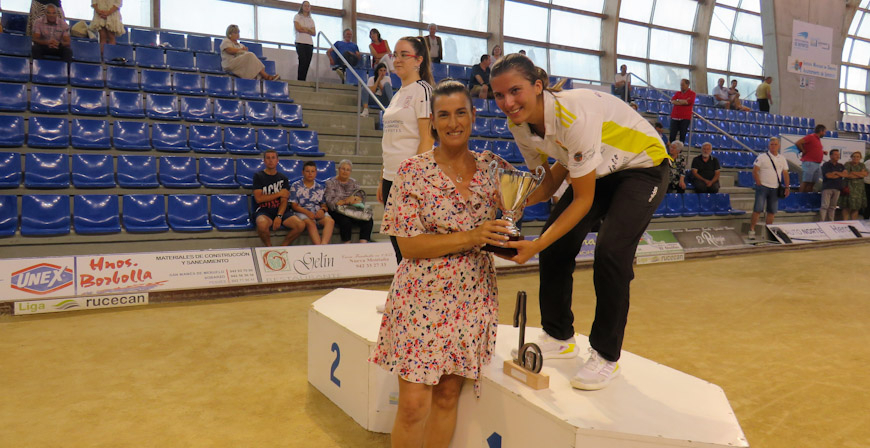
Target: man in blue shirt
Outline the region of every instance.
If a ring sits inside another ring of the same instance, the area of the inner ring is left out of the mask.
[[[333,43],[335,47],[348,63],[352,67],[356,66],[359,61],[361,56],[358,46],[352,41],[353,37],[352,29],[348,28],[343,31],[343,41]],[[332,49],[327,53],[332,69],[335,70],[344,83],[346,68],[343,61],[337,56]]]

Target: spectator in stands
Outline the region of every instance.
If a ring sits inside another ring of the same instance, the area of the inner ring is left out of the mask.
[[[430,102],[432,75],[428,47],[422,37],[407,36],[400,39],[396,44],[395,59],[395,70],[401,81],[401,87],[395,94],[384,114],[382,144],[383,175],[379,184],[377,200],[383,204],[388,200],[395,177],[401,163],[412,156],[432,150],[434,142],[430,133]],[[401,251],[395,237],[390,237],[399,263],[402,259]]]
[[[116,44],[116,37],[126,33],[122,20],[120,11],[122,0],[92,0],[91,5],[94,10],[94,15],[92,21],[89,26],[89,30],[99,33],[101,53],[105,44]]]
[[[328,212],[325,196],[325,189],[324,185],[316,181],[317,170],[315,161],[306,161],[303,166],[303,178],[290,185],[290,205],[295,215],[291,218],[293,225],[298,226],[300,222],[308,231],[309,237],[314,245],[328,244],[331,238],[335,222]],[[322,228],[322,235],[318,234],[318,227]]]
[[[362,220],[343,214],[337,206],[365,204],[366,194],[360,187],[356,180],[350,177],[352,172],[352,163],[346,159],[339,162],[338,167],[338,175],[325,182],[325,200],[331,216],[338,227],[342,243],[351,243],[352,235],[352,226],[360,227],[359,243],[370,242],[374,219]]]
[[[460,392],[466,378],[476,380],[474,390],[479,394],[482,369],[491,362],[494,353],[498,320],[498,289],[492,253],[480,250],[484,244],[504,244],[507,221],[496,220],[496,185],[487,174],[491,162],[504,169],[513,169],[509,163],[490,152],[476,153],[467,148],[475,115],[470,96],[463,84],[453,80],[445,80],[438,84],[432,95],[432,125],[430,137],[435,136],[440,144],[436,149],[403,161],[396,177],[395,194],[390,196],[384,213],[382,233],[394,235],[408,257],[399,264],[386,303],[377,344],[369,360],[399,377],[398,409],[391,435],[393,447],[447,447],[453,435]]]
[[[43,59],[48,55],[58,57],[67,62],[72,62],[72,56],[71,45],[69,30],[69,26],[63,19],[58,16],[58,11],[56,6],[50,4],[46,6],[44,15],[35,21],[33,25],[32,46],[32,55],[33,59]]]
[[[470,92],[472,96],[476,96],[482,99],[493,98],[491,88],[489,84],[490,76],[490,66],[492,58],[489,55],[485,54],[480,57],[480,63],[473,66],[471,75],[470,84],[471,87]]]
[[[386,66],[389,72],[394,72],[394,56],[391,52],[389,44],[387,41],[382,39],[380,33],[376,28],[372,28],[369,34],[371,41],[369,47],[372,58],[372,62],[373,66],[382,63]]]
[[[224,70],[244,79],[254,79],[258,77],[269,80],[273,80],[278,79],[278,75],[270,75],[265,70],[265,66],[255,54],[248,51],[248,48],[239,42],[240,30],[236,24],[230,24],[226,30],[226,37],[220,45],[221,65]]]
[[[657,122],[653,124],[656,131],[660,136],[665,145],[665,147],[669,147],[669,142],[668,137],[661,122]]]
[[[494,63],[504,57],[503,51],[501,46],[499,45],[495,45],[492,49],[491,59],[491,63]]]
[[[713,90],[713,94],[715,102],[715,107],[730,109],[729,93],[729,89],[724,86],[725,82],[725,78],[719,78],[717,86]]]
[[[37,19],[40,19],[45,13],[45,8],[49,5],[53,5],[56,7],[58,16],[60,20],[66,22],[61,0],[31,0],[31,6],[26,29],[26,33],[28,36],[32,36],[33,25]],[[0,32],[2,32],[2,28],[0,28]]]
[[[627,102],[630,100],[628,93],[630,91],[630,75],[627,71],[627,65],[624,64],[620,66],[620,72],[615,75],[612,93]]]
[[[272,246],[271,239],[271,232],[280,229],[282,225],[289,230],[281,245],[287,246],[301,234],[305,227],[300,221],[294,220],[291,213],[284,214],[287,210],[290,195],[288,178],[282,173],[278,171],[278,156],[275,150],[266,150],[263,155],[264,159],[265,169],[256,173],[253,177],[253,194],[257,207],[254,213],[254,219],[258,235],[266,247]]]
[[[863,216],[865,220],[870,219],[870,153],[868,153],[867,158],[864,163],[865,169],[868,173],[863,179],[864,183],[865,194],[865,198],[867,198],[867,202],[865,205],[864,212]]]
[[[368,78],[367,85],[384,107],[388,107],[393,95],[393,88],[391,84],[391,79],[386,67],[382,62],[376,66],[374,75]],[[367,117],[369,114],[369,106],[375,106],[376,104],[370,97],[367,90],[362,90],[361,95],[362,111],[360,117]]]
[[[844,179],[848,177],[844,164],[839,164],[840,154],[838,149],[832,149],[829,153],[829,161],[822,164],[821,169],[821,173],[823,177],[822,183],[821,202],[821,221],[833,221],[835,218],[836,209],[841,192],[845,185]]]
[[[729,89],[729,95],[730,109],[738,110],[743,111],[749,111],[750,108],[743,106],[739,91],[737,88],[738,80],[732,80],[731,85]]]
[[[824,151],[821,139],[825,135],[826,128],[823,124],[819,124],[814,127],[814,132],[798,140],[796,144],[801,154],[802,179],[799,192],[812,192],[814,187],[820,176],[820,167],[824,157]]]
[[[526,51],[521,49],[520,51],[519,49],[519,54],[526,56],[524,55],[526,55]]]
[[[346,28],[343,33],[343,40],[334,43],[334,46],[345,59],[351,68],[355,67],[359,62],[361,55],[357,44],[353,42],[353,32],[350,28]],[[342,60],[337,56],[333,50],[327,52],[332,70],[336,71],[343,83],[345,81],[347,68]]]
[[[436,36],[437,26],[435,23],[430,23],[428,27],[429,34],[425,38],[428,45],[432,64],[433,63],[441,63],[443,55],[443,46],[441,36]]]
[[[706,142],[701,145],[701,155],[694,158],[692,162],[692,169],[694,189],[696,193],[717,193],[720,187],[719,180],[721,167],[717,158],[712,155],[712,143]]]
[[[311,7],[309,1],[305,0],[302,3],[298,12],[294,17],[295,41],[295,45],[298,58],[298,64],[297,79],[304,82],[307,78],[307,75],[313,55],[313,38],[316,34],[316,27],[310,12]]]
[[[685,155],[681,154],[684,147],[683,142],[676,140],[668,145],[668,153],[673,160],[670,163],[670,180],[667,192],[670,193],[684,193],[686,189],[685,177],[686,165]]]
[[[680,85],[680,91],[676,92],[670,101],[673,106],[671,114],[670,137],[669,141],[674,141],[679,133],[681,140],[685,145],[692,118],[692,112],[696,96],[695,92],[689,89],[689,79],[682,79]]]
[[[847,220],[858,220],[859,210],[864,209],[867,204],[867,197],[865,193],[864,183],[863,179],[869,174],[862,160],[862,152],[856,151],[850,155],[851,160],[844,164],[846,174],[844,177],[845,188],[848,194],[841,194],[839,201],[839,205],[843,210],[842,219]]]
[[[773,99],[772,95],[771,86],[773,79],[770,75],[764,79],[764,81],[757,87],[756,94],[756,98],[758,102],[760,112],[770,112],[770,107],[773,103]]]
[[[790,193],[789,184],[788,163],[784,156],[779,153],[780,143],[778,137],[770,137],[769,142],[769,149],[766,155],[759,155],[755,160],[752,173],[755,184],[755,200],[750,225],[749,236],[756,237],[756,225],[761,213],[766,212],[765,222],[768,226],[773,224],[778,207],[778,187],[784,186],[786,198]]]

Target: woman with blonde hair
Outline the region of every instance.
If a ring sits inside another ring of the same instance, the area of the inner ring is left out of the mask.
[[[239,42],[240,31],[238,25],[232,24],[227,27],[226,33],[226,37],[220,45],[221,63],[223,69],[241,78],[250,79],[254,79],[258,76],[267,80],[273,80],[278,79],[278,75],[270,75],[265,70],[265,66],[254,53],[249,52],[247,47],[243,45]]]

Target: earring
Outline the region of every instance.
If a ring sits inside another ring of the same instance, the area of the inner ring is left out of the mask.
[[[420,70],[420,66],[415,66],[415,71],[419,72]]]

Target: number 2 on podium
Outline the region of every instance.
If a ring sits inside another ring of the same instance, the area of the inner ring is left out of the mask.
[[[340,362],[340,349],[337,343],[333,342],[331,349],[332,352],[335,352],[335,358],[332,364],[330,372],[330,380],[339,387],[341,387],[341,381],[335,376],[335,372]]]

